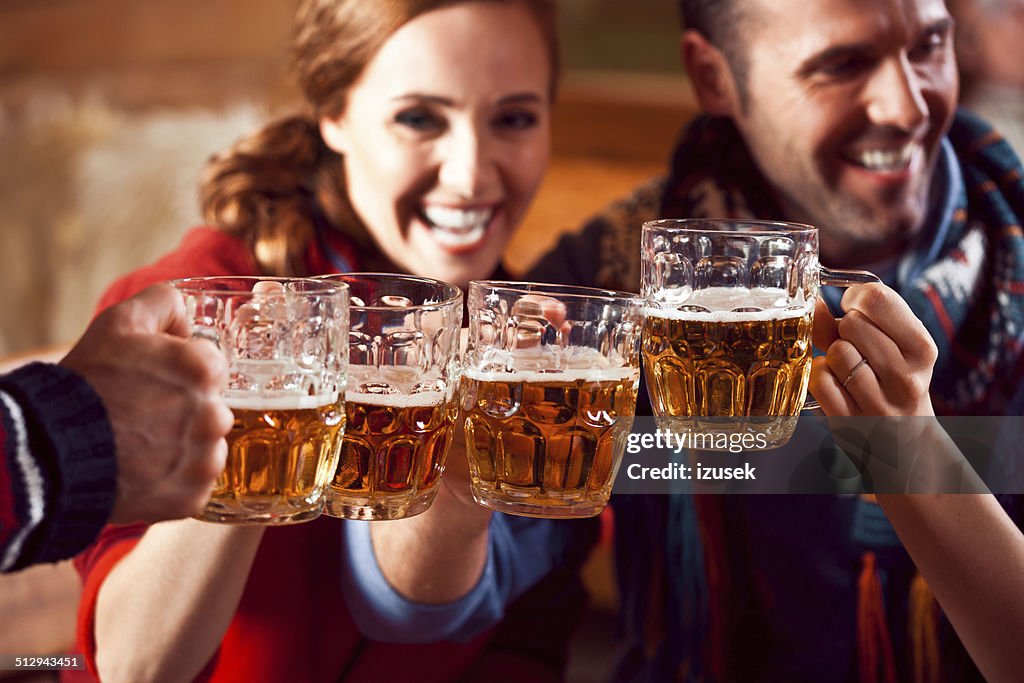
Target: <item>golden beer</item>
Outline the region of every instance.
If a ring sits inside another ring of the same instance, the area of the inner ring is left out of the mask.
[[[446,401],[443,391],[428,391],[412,394],[380,394],[347,392],[346,397],[347,426],[339,464],[330,487],[325,514],[352,519],[395,519],[419,514],[428,508],[433,500],[450,446],[452,428],[455,422],[457,403],[454,399]]]
[[[811,337],[813,308],[804,305],[787,308],[677,311],[647,308],[643,332],[643,362],[649,381],[654,412],[658,417],[669,418],[667,426],[677,431],[738,431],[764,435],[763,448],[782,444],[793,431],[794,419],[804,404],[811,365],[812,351]],[[695,418],[724,418],[707,420]]]
[[[467,370],[462,379],[462,413],[474,496],[482,505],[514,514],[548,517],[586,517],[598,514],[606,505],[633,421],[639,372],[634,367],[607,369],[577,369],[557,373],[543,372],[496,373]]]
[[[320,514],[322,495],[335,469],[345,422],[343,410],[337,394],[327,396],[288,396],[276,398],[240,398],[228,396],[226,401],[234,415],[234,424],[227,438],[228,452],[225,469],[217,480],[210,500],[199,519],[222,522],[256,522],[280,524],[312,519]]]

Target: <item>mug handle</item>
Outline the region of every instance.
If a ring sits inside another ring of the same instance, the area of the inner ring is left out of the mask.
[[[827,286],[848,287],[860,284],[881,283],[881,279],[870,271],[831,269],[820,265],[819,270],[819,277],[820,285]],[[801,410],[820,410],[820,404],[811,397],[806,400]]]

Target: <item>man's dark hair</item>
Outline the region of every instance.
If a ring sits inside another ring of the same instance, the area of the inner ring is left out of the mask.
[[[747,96],[746,80],[749,64],[749,56],[742,43],[744,23],[750,8],[745,6],[744,0],[679,0],[679,12],[683,30],[691,29],[700,33],[724,54],[735,77],[742,105],[746,108]]]

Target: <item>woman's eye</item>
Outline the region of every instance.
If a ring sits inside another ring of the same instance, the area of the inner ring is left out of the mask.
[[[395,116],[394,121],[398,124],[416,131],[427,132],[437,131],[443,127],[443,123],[440,118],[427,110],[419,109],[413,109],[400,112]]]
[[[538,116],[534,112],[525,110],[515,110],[500,113],[496,120],[497,127],[508,130],[524,130],[535,127],[538,123]]]

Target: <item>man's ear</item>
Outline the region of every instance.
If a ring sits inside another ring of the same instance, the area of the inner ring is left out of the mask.
[[[321,118],[319,122],[319,127],[322,139],[329,148],[339,154],[344,155],[349,151],[349,133],[341,115],[336,118]]]
[[[703,112],[713,115],[730,116],[740,113],[740,105],[734,76],[725,55],[701,33],[695,30],[685,30],[680,40],[681,58],[691,81],[697,98]]]

